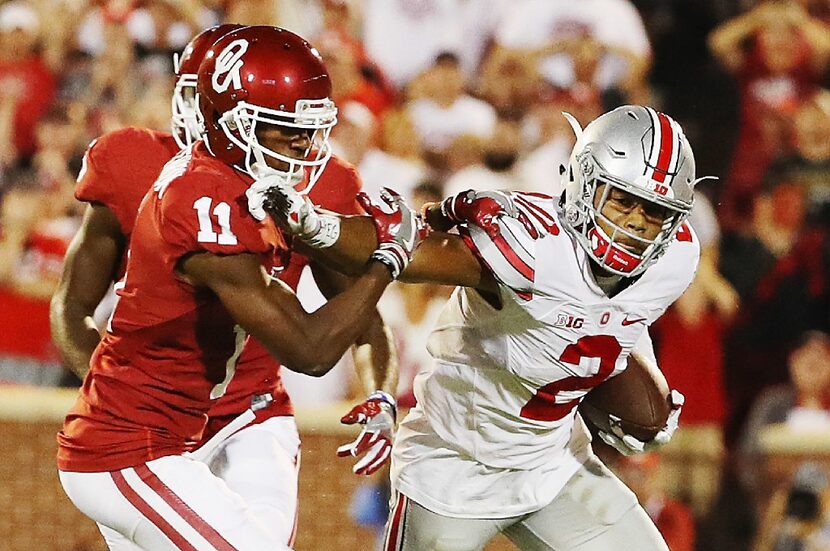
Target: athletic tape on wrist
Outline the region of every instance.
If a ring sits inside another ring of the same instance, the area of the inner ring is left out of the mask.
[[[380,400],[385,402],[394,407],[396,407],[396,399],[390,394],[382,390],[378,389],[373,392],[368,396],[367,400]]]
[[[327,214],[319,214],[318,218],[320,226],[318,230],[311,236],[302,239],[312,247],[321,249],[329,247],[335,244],[339,238],[340,232],[340,221],[339,217]]]
[[[405,268],[408,263],[408,257],[400,251],[398,247],[388,244],[384,244],[373,253],[370,258],[382,263],[389,268],[393,279],[396,279]]]

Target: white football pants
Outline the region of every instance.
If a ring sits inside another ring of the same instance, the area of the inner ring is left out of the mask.
[[[219,444],[215,450],[208,455],[205,461],[212,472],[226,483],[230,489],[242,497],[254,515],[269,528],[280,541],[291,546],[295,535],[297,519],[298,479],[300,440],[293,415],[270,418],[261,423],[249,426],[237,432]]]
[[[271,529],[256,517],[240,495],[234,492],[203,463],[185,456],[167,456],[133,467],[111,472],[81,473],[60,471],[60,479],[66,493],[78,509],[98,524],[112,551],[134,550],[157,551],[179,550],[194,551],[258,551],[264,549],[288,550],[286,544],[278,538]]]
[[[289,549],[296,531],[298,469],[300,441],[293,417],[276,417],[240,430],[217,444],[200,462],[185,456],[172,456],[158,459],[141,466],[112,473],[60,473],[61,481],[67,494],[79,509],[96,521],[109,549],[116,551],[191,549]],[[207,518],[221,517],[229,529],[223,532]]]
[[[591,456],[551,503],[538,511],[519,516],[501,519],[468,519],[447,517],[432,512],[399,493],[393,497],[394,501],[387,524],[384,551],[480,551],[497,533],[502,532],[522,551],[604,551],[616,549],[631,551],[670,551],[661,535],[631,491],[596,458]]]

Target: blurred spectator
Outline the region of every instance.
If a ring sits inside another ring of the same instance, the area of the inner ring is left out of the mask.
[[[321,0],[272,0],[271,4],[273,8],[275,17],[270,23],[289,30],[303,37],[316,37],[320,32],[324,25],[323,9],[321,5]],[[242,20],[235,19],[236,15],[226,10],[223,20],[227,23],[242,23]]]
[[[313,42],[325,60],[333,84],[333,99],[339,106],[351,101],[362,103],[378,118],[393,104],[396,98],[393,90],[386,83],[385,77],[380,73],[378,68],[367,59],[359,43],[336,32],[326,32],[317,37]]]
[[[754,551],[822,551],[830,548],[830,493],[827,476],[823,468],[811,461],[800,466],[794,475],[791,486],[777,491],[773,496],[754,547]]]
[[[627,0],[583,0],[576,2],[565,0],[526,0],[516,3],[496,32],[496,42],[501,47],[541,56],[539,70],[548,82],[561,88],[568,89],[577,84],[583,86],[588,85],[602,91],[620,89],[632,94],[642,88],[651,57],[649,41],[641,17],[632,3]],[[638,93],[636,97],[642,101],[644,94]]]
[[[74,203],[71,186],[47,191],[33,182],[30,175],[22,174],[19,181],[21,185],[28,179],[28,185],[11,190],[0,202],[0,305],[0,321],[5,329],[0,334],[0,381],[16,383],[54,386],[58,384],[64,374],[57,351],[52,344],[49,323],[49,303],[60,276],[64,254],[79,224],[77,217],[67,214]]]
[[[37,152],[33,158],[32,166],[35,176],[35,181],[39,188],[46,192],[53,192],[60,196],[64,194],[72,195],[77,174],[81,171],[83,154],[87,144],[84,128],[84,111],[82,105],[57,103],[52,105],[39,121],[36,128],[36,138]],[[74,212],[80,212],[80,207],[71,201],[64,207]]]
[[[613,47],[603,44],[586,30],[564,39],[549,44],[534,54],[538,56],[550,55],[562,58],[562,62],[567,62],[569,67],[567,72],[547,76],[548,82],[557,88],[567,90],[576,95],[588,98],[599,106],[604,111],[626,103],[648,103],[649,98],[645,90],[645,74],[648,67],[648,58],[638,56],[633,52],[618,46]],[[625,61],[624,70],[611,82],[602,82],[602,61],[609,56],[615,56]]]
[[[359,166],[365,155],[372,145],[374,140],[377,126],[377,120],[370,110],[363,104],[355,101],[349,101],[339,105],[338,118],[338,123],[332,131],[330,140],[334,153],[355,166]]]
[[[126,14],[119,12],[107,12],[103,19],[101,34],[104,38],[106,47],[95,54],[90,83],[86,99],[88,105],[92,107],[97,105],[106,99],[112,101],[120,110],[125,111],[133,99],[133,94],[138,88],[130,72],[136,59],[131,35],[128,27],[125,23]]]
[[[538,70],[536,59],[519,51],[508,50],[503,48],[492,48],[482,63],[477,91],[481,98],[493,105],[501,116],[517,118],[525,115],[530,107],[534,104],[543,86]]]
[[[180,51],[197,32],[219,22],[202,0],[178,0],[174,2],[167,0],[93,0],[81,18],[76,32],[78,46],[81,51],[96,58],[112,59],[115,64],[122,61],[124,43],[139,54],[157,50],[168,52]],[[114,45],[118,50],[117,54],[108,52]]]
[[[273,0],[223,0],[219,3],[224,6],[224,23],[237,23],[245,25],[275,25],[279,17],[276,11],[277,6]],[[314,10],[315,2],[309,2]],[[319,14],[319,10],[315,13]]]
[[[586,124],[601,114],[598,104],[584,103],[572,94],[565,92],[558,93],[548,90],[533,106],[524,120],[524,139],[537,145],[531,151],[520,159],[516,172],[521,181],[521,189],[537,191],[559,197],[564,190],[561,183],[560,167],[567,166],[576,135],[562,112],[569,113],[582,123]]]
[[[740,294],[742,306],[725,343],[726,389],[730,405],[726,436],[727,443],[734,442],[750,405],[760,391],[767,386],[784,382],[787,377],[785,366],[786,352],[804,331],[814,328],[828,329],[830,298],[827,281],[830,274],[830,244],[826,231],[819,227],[805,228],[807,201],[805,187],[787,180],[771,179],[766,190],[755,200],[752,233],[727,232],[721,241],[720,270]]]
[[[445,161],[444,155],[455,138],[464,135],[471,135],[483,139],[489,139],[493,134],[496,121],[496,110],[487,103],[471,96],[465,92],[464,79],[457,56],[446,52],[437,57],[434,65],[420,76],[417,86],[412,85],[417,98],[409,104],[409,111],[418,134],[422,149],[429,155],[429,159],[440,167]]]
[[[505,189],[522,190],[521,186],[524,182],[517,178],[513,170],[515,164],[518,158],[521,139],[521,129],[519,123],[510,120],[500,119],[496,124],[492,137],[484,143],[479,162],[472,164],[454,172],[446,181],[444,187],[445,196],[453,195],[469,189],[484,190],[492,190]]]
[[[40,40],[40,21],[38,15],[28,3],[21,1],[13,1],[0,6],[0,131],[11,128],[11,144],[14,150],[4,149],[1,160],[9,163],[14,160],[27,162],[35,151],[35,128],[38,118],[44,113],[55,94],[55,77],[47,67],[39,52]],[[0,137],[0,146],[9,147],[8,140]]]
[[[403,89],[410,80],[430,67],[438,54],[448,51],[457,53],[462,41],[460,0],[366,0],[363,4],[363,37],[368,56],[379,65],[382,70],[399,89]]]
[[[140,62],[134,64],[132,71],[140,75],[143,85],[139,91],[132,95],[132,100],[123,118],[125,125],[134,126],[168,132],[170,131],[170,116],[171,110],[169,97],[171,88],[169,73],[169,58],[156,55],[146,57]]]
[[[772,170],[784,175],[788,179],[806,187],[808,193],[811,218],[826,228],[830,228],[830,91],[822,89],[799,107],[794,117],[793,142],[793,154],[775,164]]]
[[[427,167],[420,155],[418,138],[408,112],[399,108],[387,113],[383,119],[379,133],[377,146],[366,152],[358,167],[363,183],[363,189],[371,195],[379,193],[382,187],[389,187],[397,191],[409,202],[413,199],[413,191],[418,183],[427,177]]]
[[[799,342],[790,353],[787,360],[789,383],[768,388],[754,401],[740,444],[740,453],[742,481],[751,492],[757,503],[766,498],[765,489],[759,485],[757,466],[761,455],[760,436],[763,429],[770,425],[784,423],[790,430],[826,433],[830,428],[830,336],[821,331],[812,331],[804,334]]]
[[[654,453],[643,453],[627,457],[621,455],[615,465],[615,471],[621,479],[636,495],[640,503],[654,522],[671,551],[694,551],[696,531],[692,514],[684,504],[668,496],[660,478],[660,457]]]
[[[658,363],[670,384],[685,394],[686,398],[682,420],[683,428],[670,443],[666,451],[685,460],[668,473],[673,487],[687,495],[696,513],[702,515],[707,511],[719,489],[721,464],[723,452],[723,426],[727,405],[724,386],[723,348],[724,328],[735,315],[739,306],[739,299],[736,292],[717,270],[719,228],[712,207],[704,194],[696,192],[695,203],[690,222],[696,231],[701,247],[701,258],[694,281],[679,299],[653,326],[652,334],[655,339]]]
[[[798,3],[788,0],[766,0],[744,15],[728,21],[714,30],[709,39],[710,48],[723,65],[737,77],[739,83],[741,116],[738,139],[733,156],[732,164],[722,197],[724,222],[730,228],[749,220],[752,214],[746,209],[761,183],[764,172],[772,160],[787,152],[789,145],[789,124],[799,104],[812,93],[826,66],[830,50],[830,32],[821,22],[812,18]]]

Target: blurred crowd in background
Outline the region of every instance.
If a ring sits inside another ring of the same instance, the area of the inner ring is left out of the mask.
[[[820,465],[804,464],[782,494],[773,496],[753,475],[762,427],[779,422],[793,429],[830,431],[830,0],[56,0],[15,0],[0,4],[0,381],[12,384],[75,385],[50,343],[47,306],[61,271],[62,258],[84,211],[72,194],[87,144],[100,134],[129,125],[169,130],[173,56],[200,30],[220,22],[281,25],[302,35],[320,50],[332,77],[340,121],[332,134],[335,152],[358,167],[366,190],[394,187],[415,205],[467,189],[513,189],[560,194],[559,166],[567,161],[574,137],[561,111],[571,113],[584,125],[603,112],[625,103],[649,104],[675,117],[684,128],[696,153],[698,174],[720,178],[700,184],[691,221],[704,248],[695,283],[653,329],[659,362],[670,383],[687,395],[678,445],[713,453],[719,474],[680,472],[678,481],[701,479],[693,492],[667,492],[652,480],[661,460],[651,456],[619,463],[618,469],[658,520],[673,550],[700,549],[830,549],[830,486]],[[413,404],[411,380],[430,361],[424,342],[449,290],[440,286],[397,286],[380,306],[399,343],[402,404]],[[348,398],[340,381],[310,393],[304,380],[287,386],[298,403]]]

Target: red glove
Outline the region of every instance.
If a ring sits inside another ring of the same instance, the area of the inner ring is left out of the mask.
[[[340,446],[337,451],[338,457],[365,455],[352,467],[355,474],[370,475],[379,469],[388,459],[391,453],[396,416],[396,406],[395,399],[387,393],[382,391],[375,391],[364,402],[354,407],[351,411],[341,418],[341,423],[348,424],[359,424],[363,425],[361,432],[353,442]]]
[[[424,206],[424,218],[436,229],[445,231],[456,225],[467,223],[474,225],[484,230],[492,239],[500,235],[498,219],[504,216],[517,219],[524,225],[530,236],[534,239],[538,239],[541,235],[539,229],[532,222],[525,211],[519,208],[514,200],[512,192],[500,191],[484,191],[468,190],[446,198],[439,205],[433,204]]]
[[[378,242],[378,247],[370,258],[383,263],[390,269],[393,279],[396,279],[408,264],[415,249],[427,233],[427,229],[421,220],[417,215],[396,192],[385,187],[381,193],[381,202],[374,202],[363,192],[357,193],[357,199],[366,212],[372,217],[376,230]]]

